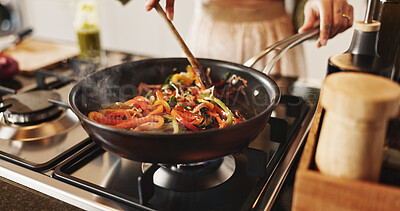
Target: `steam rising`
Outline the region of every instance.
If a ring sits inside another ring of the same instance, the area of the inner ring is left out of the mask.
[[[138,95],[137,87],[141,81],[150,84],[159,84],[164,82],[165,78],[172,73],[177,73],[172,69],[177,69],[180,71],[184,71],[187,65],[178,61],[172,61],[171,64],[167,62],[154,60],[150,61],[143,60],[130,63],[126,63],[100,70],[100,72],[94,73],[96,67],[88,65],[81,67],[77,73],[77,80],[81,80],[81,89],[79,90],[77,102],[84,109],[83,113],[99,109],[102,104],[111,104],[117,102],[124,102]],[[270,98],[275,95],[273,89],[274,84],[265,84],[261,82],[264,80],[250,80],[249,86],[244,89],[245,94],[239,91],[226,96],[222,100],[230,107],[238,108],[243,114],[247,113],[252,116],[261,112],[271,106],[271,102],[275,100]],[[235,69],[229,69],[220,67],[216,67],[211,70],[215,71],[214,75],[219,77],[214,78],[214,81],[220,81],[227,71],[234,73]],[[228,86],[218,88],[222,93],[230,91]],[[252,79],[244,73],[236,72],[242,77],[246,77],[246,79]]]
[[[137,88],[134,83],[127,83],[126,81],[129,80],[120,74],[124,71],[120,71],[121,66],[118,65],[116,66],[104,69],[101,74],[97,73],[93,73],[96,71],[96,66],[92,64],[88,64],[80,62],[78,68],[74,68],[76,75],[75,79],[82,82],[82,91],[81,98],[82,105],[85,105],[89,108],[97,109],[101,104],[105,104],[112,103],[118,101],[122,102],[126,100],[132,96],[132,95],[137,93]],[[125,81],[123,84],[121,81]]]

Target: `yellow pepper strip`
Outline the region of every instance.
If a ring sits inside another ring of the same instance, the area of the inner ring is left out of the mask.
[[[192,84],[195,79],[182,72],[183,73],[175,74],[173,75],[171,79],[172,83],[177,84],[178,84],[179,80],[183,85],[188,85]]]
[[[193,69],[189,64],[186,69],[186,72],[183,72],[175,74],[171,77],[171,82],[178,85],[179,81],[184,85],[190,85],[198,78],[195,74],[194,70]]]
[[[171,108],[168,103],[164,100],[162,99],[158,99],[160,100],[156,100],[154,103],[155,107],[157,105],[162,105],[167,113],[170,113],[171,109]]]
[[[188,72],[189,77],[196,77],[196,75],[193,68],[191,67],[193,66],[188,65],[186,68],[187,74]]]
[[[150,115],[162,113],[164,108],[163,105],[159,105],[155,110],[151,111],[148,115]]]

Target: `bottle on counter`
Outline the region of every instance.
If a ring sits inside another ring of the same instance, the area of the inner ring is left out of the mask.
[[[350,46],[347,51],[341,54],[330,57],[328,61],[328,75],[332,73],[345,71],[370,73],[393,79],[393,64],[381,57],[378,53],[377,46],[378,34],[381,28],[381,23],[378,21],[372,20],[372,15],[370,7],[373,7],[374,0],[369,0],[369,6],[364,20],[355,22],[354,27],[355,28]]]
[[[381,57],[390,62],[394,64],[394,69],[392,78],[400,84],[400,0],[381,0],[377,2],[374,12],[373,18],[381,23],[381,28],[378,34],[378,40],[377,47],[378,53]]]
[[[100,38],[99,21],[98,8],[96,2],[92,0],[80,0],[77,6],[77,10],[75,20],[75,27],[77,34],[78,44],[79,42],[80,53],[79,58],[85,60],[91,61],[95,63],[100,63],[102,59],[102,50]]]

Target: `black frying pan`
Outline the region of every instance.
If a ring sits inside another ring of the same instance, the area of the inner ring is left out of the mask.
[[[270,77],[254,69],[241,65],[222,61],[206,59],[198,59],[205,68],[211,68],[211,78],[214,83],[222,80],[227,72],[238,75],[248,81],[248,86],[245,90],[246,95],[237,94],[230,98],[224,99],[230,108],[237,108],[249,119],[243,123],[221,129],[214,129],[178,134],[138,132],[125,131],[97,123],[88,119],[87,114],[91,111],[98,110],[102,104],[112,103],[116,101],[125,101],[137,95],[137,87],[141,81],[150,84],[161,84],[169,74],[177,73],[172,70],[183,71],[189,63],[186,58],[167,58],[165,59],[150,59],[127,63],[104,69],[90,75],[75,85],[70,93],[69,102],[73,111],[79,118],[84,128],[92,139],[103,148],[122,157],[137,161],[169,164],[182,163],[192,163],[214,159],[238,152],[246,148],[251,141],[255,139],[266,125],[272,111],[279,102],[280,96],[279,88]]]
[[[91,111],[98,110],[102,104],[112,103],[116,101],[125,101],[137,95],[137,87],[141,81],[150,84],[162,84],[168,75],[176,73],[172,70],[184,71],[189,62],[186,58],[150,59],[127,63],[104,69],[90,75],[75,85],[70,93],[69,100],[72,109],[81,121],[82,125],[92,139],[103,148],[122,157],[137,161],[167,164],[182,164],[210,160],[239,152],[247,147],[250,142],[254,140],[266,125],[272,112],[280,100],[280,91],[275,82],[267,75],[272,67],[287,50],[306,40],[316,36],[319,32],[318,28],[302,33],[291,36],[270,46],[258,55],[250,59],[243,65],[218,60],[202,59],[198,60],[204,69],[211,68],[210,76],[213,82],[218,82],[222,80],[227,72],[238,75],[248,81],[248,87],[244,90],[246,95],[239,94],[232,98],[220,99],[227,103],[230,108],[237,108],[249,119],[243,123],[221,129],[212,129],[181,134],[152,133],[123,131],[103,125],[88,119],[87,114]],[[272,59],[264,70],[265,74],[250,67],[260,58],[274,50],[280,51]]]

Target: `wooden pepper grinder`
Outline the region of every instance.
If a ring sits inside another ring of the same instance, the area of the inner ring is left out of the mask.
[[[334,176],[355,179],[361,179],[375,181],[379,180],[385,136],[389,119],[396,117],[399,111],[400,95],[400,86],[391,80],[383,77],[365,73],[343,72],[330,74],[325,80],[321,92],[321,106],[325,109],[325,113],[322,125],[315,158],[317,166],[321,173]]]

